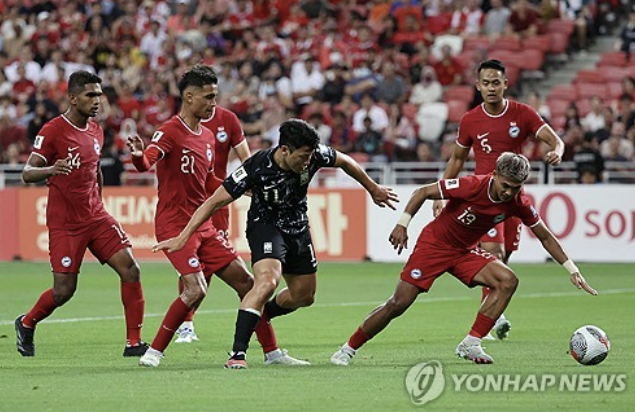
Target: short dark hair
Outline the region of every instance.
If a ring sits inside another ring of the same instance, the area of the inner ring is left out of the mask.
[[[486,60],[481,62],[478,66],[477,70],[477,74],[480,74],[481,71],[485,69],[493,69],[502,72],[503,76],[505,73],[505,67],[504,63],[499,60],[491,59],[490,60]]]
[[[289,147],[293,151],[302,147],[308,146],[312,149],[316,149],[320,141],[317,131],[310,125],[303,120],[294,118],[293,118],[281,123],[279,130],[280,135],[279,144],[280,146],[284,145]]]
[[[188,86],[203,87],[209,84],[218,84],[218,78],[213,68],[199,64],[192,67],[191,69],[184,73],[178,83],[180,93],[181,97]]]
[[[68,94],[77,94],[82,92],[87,84],[101,84],[102,80],[100,77],[94,74],[87,71],[81,70],[71,74],[69,78],[68,85]]]

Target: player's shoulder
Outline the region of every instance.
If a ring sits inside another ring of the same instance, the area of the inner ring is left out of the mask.
[[[218,106],[216,106],[216,115],[220,117],[218,118],[225,119],[232,119],[230,120],[236,119],[237,121],[237,115],[231,110],[224,107]]]
[[[180,130],[183,126],[177,115],[174,115],[171,117],[166,121],[162,124],[161,124],[157,130],[164,131],[162,132],[173,130]]]
[[[508,99],[509,104],[509,108],[511,111],[522,112],[520,113],[530,112],[534,112],[536,111],[532,107],[527,104],[514,100]]]
[[[208,125],[217,124],[222,125],[226,125],[232,122],[238,122],[238,117],[234,112],[229,109],[220,106],[216,106],[213,116],[210,118],[202,121],[202,125],[203,124],[209,127]]]
[[[465,121],[470,121],[476,119],[482,118],[485,114],[484,112],[481,104],[480,104],[469,110],[463,115],[461,119],[461,123]]]

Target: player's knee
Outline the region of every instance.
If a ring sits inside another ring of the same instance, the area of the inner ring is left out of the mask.
[[[385,303],[385,308],[392,318],[398,317],[404,313],[410,305],[406,302],[398,297],[393,296]]]
[[[136,261],[133,261],[131,265],[129,266],[126,275],[128,283],[129,282],[136,282],[140,281],[141,271],[140,267],[137,263]]]
[[[53,299],[55,303],[59,306],[63,305],[70,300],[73,296],[75,292],[76,288],[71,286],[65,286],[63,287],[59,287],[53,290]]]
[[[191,307],[199,305],[203,300],[206,296],[207,292],[207,288],[197,287],[193,287],[187,289],[184,293],[187,300],[186,304]]]
[[[313,292],[306,294],[302,297],[301,302],[300,301],[301,306],[306,307],[313,305],[315,301],[315,293]]]
[[[510,272],[505,274],[502,278],[499,283],[499,287],[501,291],[507,294],[512,294],[516,291],[519,281],[517,277],[512,273]]]

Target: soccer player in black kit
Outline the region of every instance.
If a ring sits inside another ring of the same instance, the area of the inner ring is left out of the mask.
[[[334,167],[341,168],[364,187],[378,206],[394,208],[393,202],[399,201],[392,189],[376,184],[366,173],[356,161],[328,146],[319,143],[319,138],[315,129],[302,120],[291,119],[281,123],[279,146],[256,153],[231,174],[206,202],[200,206],[179,236],[160,243],[154,247],[153,251],[164,250],[170,252],[179,250],[200,225],[207,221],[215,211],[240,197],[249,189],[252,193],[246,233],[252,254],[252,265],[256,283],[242,300],[238,314],[232,351],[225,367],[233,369],[246,369],[246,352],[252,335],[259,321],[267,322],[275,317],[288,314],[301,307],[309,306],[313,303],[316,289],[317,262],[312,244],[307,213],[307,192],[310,181],[321,167]],[[273,297],[282,276],[287,286]]]

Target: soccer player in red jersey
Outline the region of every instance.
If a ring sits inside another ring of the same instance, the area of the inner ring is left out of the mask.
[[[121,279],[121,298],[123,303],[127,330],[127,342],[123,356],[142,356],[148,347],[140,338],[144,309],[144,301],[140,277],[140,269],[131,252],[131,245],[121,225],[105,210],[101,197],[102,176],[99,161],[104,139],[103,129],[89,118],[95,117],[99,108],[102,93],[100,77],[85,71],[77,71],[70,76],[68,83],[69,110],[45,124],[36,137],[33,151],[23,172],[24,182],[31,183],[48,180],[47,226],[49,230],[49,248],[50,262],[53,274],[53,287],[44,292],[30,311],[16,319],[15,324],[18,351],[24,356],[35,356],[33,337],[36,325],[51,314],[55,309],[70,300],[76,289],[80,267],[87,247],[102,264],[106,263],[115,270]]]
[[[475,363],[493,363],[493,359],[482,350],[481,340],[491,329],[510,301],[516,289],[518,281],[512,270],[494,255],[477,246],[479,238],[497,224],[511,217],[516,217],[529,227],[552,257],[569,271],[573,285],[593,295],[598,293],[588,285],[575,265],[568,257],[558,241],[545,225],[521,189],[530,172],[530,163],[523,155],[505,152],[498,159],[495,171],[491,174],[469,176],[456,179],[445,179],[419,188],[412,195],[402,216],[391,233],[389,240],[399,254],[408,245],[407,225],[427,199],[448,199],[449,201],[441,213],[422,230],[414,249],[401,273],[395,292],[384,304],[373,310],[347,342],[331,358],[331,362],[338,365],[348,365],[360,347],[383,330],[392,320],[405,312],[422,292],[428,292],[437,278],[447,271],[467,286],[485,285],[492,291],[480,307],[476,320],[469,333],[457,347],[456,354]]]
[[[496,160],[502,152],[521,153],[524,142],[531,136],[535,136],[550,147],[544,160],[551,165],[559,165],[564,151],[564,143],[550,126],[546,124],[537,112],[529,106],[503,97],[509,83],[505,77],[505,66],[499,60],[488,60],[480,63],[477,70],[476,87],[481,94],[484,102],[465,114],[461,120],[455,148],[442,179],[452,179],[458,177],[472,147],[474,154],[476,165],[475,175],[489,174],[496,168]],[[521,223],[519,219],[513,218],[499,224],[484,235],[480,242],[480,246],[504,262],[508,262],[511,255],[518,247],[520,239]],[[493,330],[499,339],[505,339],[512,325],[502,314]],[[443,206],[443,201],[435,201],[433,206],[435,217]],[[484,287],[482,291],[482,301],[487,297],[489,290]]]
[[[214,164],[214,173],[221,181],[227,177],[227,169],[229,154],[232,147],[241,163],[250,157],[250,150],[237,116],[232,111],[216,105],[210,118],[203,120],[201,124],[209,129],[215,137]],[[175,343],[188,343],[199,340],[194,330],[193,317],[197,308],[193,308],[186,317],[183,323],[176,332],[177,336]],[[212,217],[213,226],[227,239],[229,235],[229,207],[222,207]],[[183,293],[183,283],[179,280],[179,292]],[[273,348],[262,348],[267,352]]]
[[[204,203],[208,193],[220,185],[221,181],[214,175],[214,137],[210,130],[201,125],[201,120],[210,117],[215,108],[218,89],[216,73],[210,67],[197,65],[185,73],[178,84],[183,104],[180,113],[169,120],[154,133],[150,145],[144,150],[142,140],[137,136],[130,138],[128,144],[132,150],[133,163],[139,171],[146,171],[157,163],[158,202],[155,220],[156,237],[160,241],[179,235],[199,206]],[[174,334],[192,308],[198,307],[206,294],[210,278],[214,273],[235,290],[242,299],[253,286],[253,277],[248,271],[245,264],[233,248],[208,219],[180,251],[165,254],[179,274],[185,289],[170,306],[150,347],[138,363],[143,366],[157,367]],[[273,330],[270,324],[263,322],[257,328],[256,334],[264,347],[273,346],[273,350],[266,353],[266,364],[278,363],[282,364],[305,365],[309,363],[291,357],[277,347]]]

